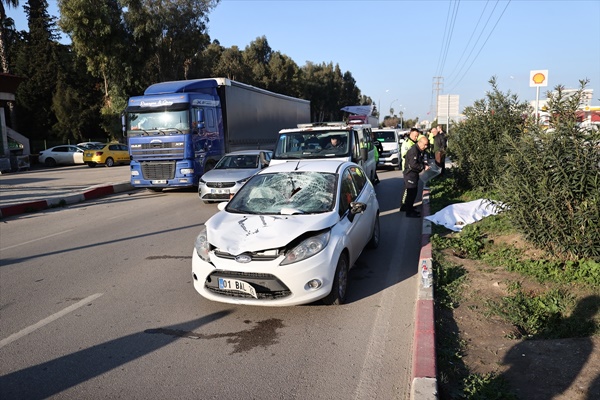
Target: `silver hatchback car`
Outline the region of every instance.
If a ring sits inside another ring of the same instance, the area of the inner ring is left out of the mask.
[[[268,166],[272,156],[272,152],[267,150],[243,150],[229,153],[222,157],[212,170],[205,173],[200,179],[198,189],[200,199],[205,203],[228,201],[243,185],[248,179],[261,170]]]

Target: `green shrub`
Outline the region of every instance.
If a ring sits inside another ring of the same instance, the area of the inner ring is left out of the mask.
[[[563,258],[573,260],[588,258],[600,261],[600,150],[600,134],[596,131],[578,128],[575,114],[586,83],[582,81],[582,86],[576,95],[565,97],[560,86],[556,88],[556,94],[549,96],[548,106],[553,114],[548,131],[534,126],[527,135],[518,137],[507,134],[503,136],[502,146],[508,150],[504,158],[504,168],[495,184],[500,201],[507,205],[509,218],[525,236],[537,246]]]

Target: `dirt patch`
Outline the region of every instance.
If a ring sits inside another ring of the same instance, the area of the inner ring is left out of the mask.
[[[469,372],[482,374],[493,373],[506,379],[519,399],[600,400],[600,337],[547,340],[516,340],[517,332],[513,326],[496,317],[487,315],[485,303],[489,300],[497,300],[508,295],[507,283],[519,281],[525,291],[546,291],[548,287],[520,274],[509,272],[501,268],[491,267],[479,261],[458,258],[449,250],[444,250],[445,259],[461,266],[468,272],[460,304],[453,310],[445,310],[438,313],[437,319],[443,321],[442,329],[447,329],[456,332],[465,349],[459,368],[467,368]],[[440,380],[440,399],[458,398],[453,390],[453,382],[443,383],[443,376]],[[519,247],[523,242],[518,235],[494,238],[496,242]],[[589,293],[576,293],[581,298],[586,295],[599,296],[600,290],[593,290]],[[539,256],[539,250],[527,250],[530,257]],[[596,314],[591,318],[597,318],[598,297],[592,297],[596,308]]]

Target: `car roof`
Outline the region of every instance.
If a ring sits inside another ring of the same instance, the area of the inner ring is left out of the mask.
[[[234,155],[256,155],[260,153],[261,152],[273,152],[270,150],[262,149],[259,149],[255,150],[244,150],[236,151],[225,154],[225,156]]]
[[[337,160],[319,160],[315,159],[313,160],[291,160],[283,163],[272,165],[259,172],[259,174],[271,173],[290,172],[298,171],[299,172],[313,172],[336,173],[340,170],[339,169],[348,165],[359,166],[352,162]]]

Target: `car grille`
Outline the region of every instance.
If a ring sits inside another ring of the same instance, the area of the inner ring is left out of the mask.
[[[230,194],[216,194],[208,193],[202,196],[203,201],[204,200],[229,200],[230,196]]]
[[[175,173],[176,161],[170,162],[141,162],[142,173],[145,180],[165,180],[174,179]]]
[[[205,282],[205,288],[213,293],[228,297],[245,298],[253,299],[248,293],[218,289],[218,278],[223,278],[241,280],[250,284],[254,287],[258,299],[265,300],[272,300],[286,297],[291,295],[289,288],[273,275],[262,273],[252,273],[229,271],[215,271],[208,276]]]
[[[269,255],[255,253],[251,253],[253,254],[250,254],[253,261],[270,261],[275,260],[278,256],[279,258],[279,254]],[[214,253],[215,256],[226,259],[233,260],[237,257],[233,255],[232,254],[215,250]]]
[[[229,188],[234,186],[235,184],[235,182],[206,182],[206,186],[212,188]]]

